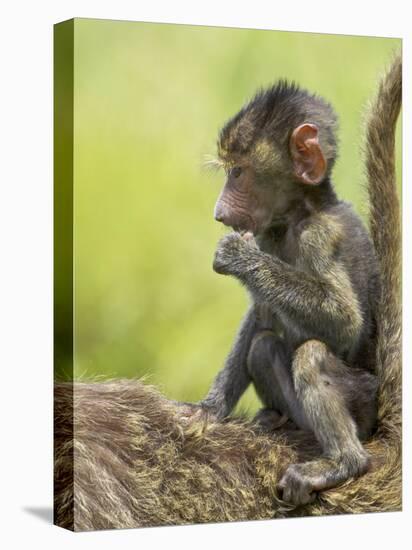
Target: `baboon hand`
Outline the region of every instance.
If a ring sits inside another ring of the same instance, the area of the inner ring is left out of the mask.
[[[179,406],[179,416],[182,420],[187,421],[195,421],[199,420],[210,421],[215,421],[217,418],[211,409],[207,407],[197,403],[180,402],[176,404]]]
[[[295,505],[296,506],[309,504],[315,500],[319,483],[319,475],[315,476],[311,470],[311,464],[304,463],[302,464],[292,464],[287,468],[278,485],[281,497],[284,501]]]
[[[215,255],[213,265],[214,271],[220,274],[229,275],[235,275],[240,274],[244,271],[246,263],[250,255],[251,248],[252,249],[258,250],[253,234],[249,232],[242,235],[236,232],[233,232],[226,235],[219,241]]]

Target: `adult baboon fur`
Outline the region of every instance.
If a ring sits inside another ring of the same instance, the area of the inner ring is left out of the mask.
[[[394,153],[395,126],[401,103],[401,58],[397,57],[381,83],[367,121],[366,160],[368,194],[370,199],[370,228],[381,271],[382,290],[377,313],[377,343],[375,368],[379,382],[377,431],[365,445],[372,461],[370,471],[363,476],[321,493],[313,503],[298,508],[279,500],[276,487],[288,464],[310,460],[319,455],[320,449],[310,434],[288,428],[287,424],[271,434],[262,433],[252,424],[243,420],[209,421],[203,417],[183,418],[178,405],[161,396],[157,390],[138,381],[122,380],[99,383],[62,383],[55,386],[55,524],[74,530],[86,530],[242,520],[281,517],[401,510],[401,375],[400,212],[395,180]]]

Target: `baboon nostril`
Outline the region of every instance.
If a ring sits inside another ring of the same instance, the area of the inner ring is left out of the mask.
[[[214,216],[215,220],[219,222],[224,222],[225,218],[225,212],[224,208],[220,205],[218,205],[215,207]]]

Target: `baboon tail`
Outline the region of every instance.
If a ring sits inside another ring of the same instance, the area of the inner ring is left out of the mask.
[[[401,306],[401,217],[399,199],[396,185],[395,162],[395,131],[402,100],[402,55],[398,53],[389,69],[380,82],[378,93],[371,106],[367,120],[366,137],[366,161],[367,183],[370,205],[370,229],[380,267],[382,288],[377,310],[377,330],[376,369],[379,382],[378,411],[379,430],[394,435],[400,436],[401,420]]]

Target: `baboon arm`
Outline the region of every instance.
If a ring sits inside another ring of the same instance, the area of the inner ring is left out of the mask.
[[[276,315],[281,313],[286,322],[295,330],[307,338],[316,338],[333,343],[339,348],[350,348],[356,341],[362,325],[362,317],[359,305],[346,273],[336,264],[330,264],[323,273],[307,272],[288,264],[278,258],[257,250],[259,257],[259,262],[254,261],[253,269],[246,269],[240,276],[254,297],[256,301],[266,303]]]
[[[201,405],[212,410],[213,413],[219,418],[223,418],[229,415],[244,392],[250,383],[250,379],[247,369],[246,361],[251,341],[256,329],[256,316],[253,308],[250,308],[243,320],[232,348],[226,360],[224,367],[216,377],[206,397],[202,400]]]

